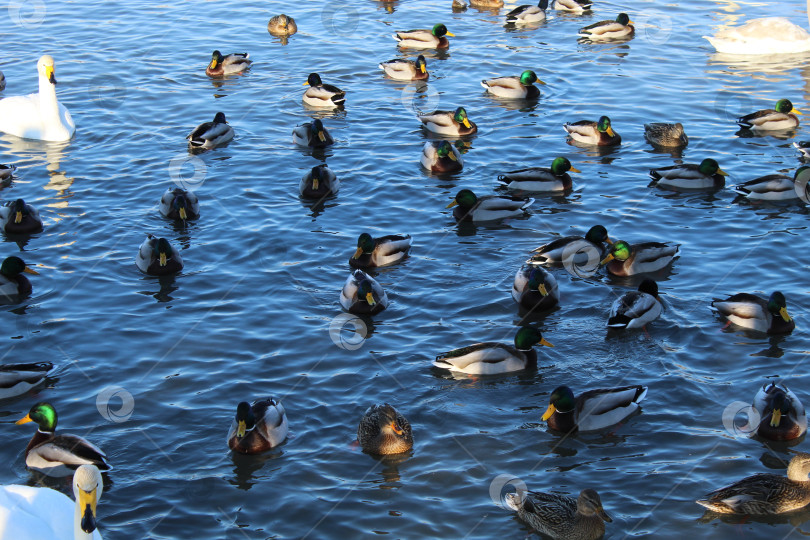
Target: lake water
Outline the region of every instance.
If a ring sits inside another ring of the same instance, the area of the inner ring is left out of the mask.
[[[810,512],[768,521],[735,518],[701,523],[702,509],[692,501],[711,490],[754,472],[784,473],[784,461],[807,444],[767,445],[723,426],[766,380],[780,377],[810,403],[807,212],[803,204],[753,204],[737,201],[732,190],[682,195],[649,187],[648,169],[674,164],[677,156],[654,151],[643,139],[643,123],[682,121],[691,140],[681,159],[692,164],[713,156],[730,175],[726,186],[775,172],[791,173],[801,164],[790,142],[810,138],[805,116],[793,139],[738,137],[734,118],[787,98],[807,112],[810,54],[758,61],[718,57],[701,36],[754,17],[779,14],[807,26],[804,3],[656,2],[596,3],[591,15],[550,14],[548,21],[527,31],[504,29],[502,10],[452,13],[450,0],[379,2],[61,2],[14,2],[1,10],[6,97],[36,91],[36,59],[47,52],[56,59],[57,94],[73,115],[78,131],[68,145],[0,138],[0,162],[19,166],[16,180],[0,192],[4,201],[20,197],[40,208],[46,228],[26,241],[6,240],[2,257],[17,253],[38,270],[31,299],[0,311],[6,341],[3,362],[52,360],[59,371],[39,392],[0,405],[3,435],[1,484],[41,482],[25,468],[23,452],[33,428],[13,425],[39,399],[56,404],[60,430],[85,436],[104,449],[115,466],[99,507],[100,531],[109,539],[422,538],[519,538],[535,534],[499,504],[501,488],[517,485],[574,494],[587,487],[597,489],[610,516],[606,538],[794,538],[810,532]],[[644,331],[607,336],[605,322],[612,299],[639,280],[575,276],[556,268],[562,298],[559,310],[525,320],[509,294],[514,273],[532,249],[559,235],[580,234],[600,222],[614,238],[678,242],[682,256],[658,277],[666,312]],[[490,195],[501,172],[527,166],[547,166],[561,154],[576,166],[573,192],[564,196],[537,196],[526,219],[458,227],[446,205],[462,186]],[[540,419],[552,390],[562,383],[578,391],[633,383],[650,386],[640,414],[607,431],[566,437],[548,431]],[[363,322],[342,314],[338,298],[359,233],[413,235],[411,257],[376,273],[392,300],[388,310]],[[504,376],[454,378],[429,366],[436,353],[478,341],[511,341],[519,323],[535,323],[556,347],[539,350],[538,370]],[[432,177],[419,167],[425,136],[413,111],[461,106],[478,125],[457,175]],[[289,416],[290,436],[282,446],[260,457],[233,456],[225,439],[237,402],[267,395],[280,396]],[[746,291],[766,295],[783,290],[798,328],[789,336],[764,337],[727,329],[707,308],[712,297]],[[424,89],[385,79],[376,64],[400,56],[391,33],[441,22],[454,34],[449,51],[427,53],[430,81]],[[411,454],[382,460],[362,453],[354,441],[358,421],[369,404],[385,401],[395,405],[413,425],[415,445]],[[160,279],[140,274],[133,259],[147,232],[166,237],[180,248],[186,265],[181,275]],[[536,104],[515,104],[487,98],[478,80],[533,69],[546,84]],[[562,123],[608,115],[624,142],[602,153],[567,145]],[[176,182],[195,189],[203,205],[200,219],[181,228],[162,218],[156,208],[162,193]],[[222,110],[237,133],[231,144],[191,158],[184,138],[190,130]],[[323,157],[343,182],[339,195],[319,207],[298,197],[298,180]],[[578,28],[616,15],[626,10],[638,27],[635,38],[624,43],[578,44]],[[346,109],[333,114],[306,110],[300,100],[310,71],[347,91]],[[338,142],[319,156],[291,144],[292,127],[319,115]],[[214,82],[203,73],[213,50],[250,53],[255,62],[248,74]],[[295,17],[300,30],[285,45],[265,30],[270,16],[283,12]]]

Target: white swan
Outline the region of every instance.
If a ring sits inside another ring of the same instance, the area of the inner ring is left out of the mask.
[[[0,487],[0,540],[14,540],[40,538],[59,540],[101,540],[101,536],[96,527],[96,506],[103,490],[102,477],[97,467],[90,465],[83,465],[76,470],[73,480],[73,490],[76,503],[62,493],[49,488],[12,485]],[[72,519],[73,525],[72,530],[69,524]]]
[[[753,55],[795,53],[810,51],[810,34],[803,28],[782,17],[771,17],[751,20],[741,26],[724,29],[719,31],[712,37],[704,36],[719,53],[747,55]]]
[[[75,125],[67,108],[58,102],[55,90],[56,80],[54,76],[54,62],[52,56],[44,55],[36,62],[39,75],[39,93],[26,96],[13,96],[0,100],[0,131],[23,138],[47,141],[65,141],[70,139],[75,131]]]

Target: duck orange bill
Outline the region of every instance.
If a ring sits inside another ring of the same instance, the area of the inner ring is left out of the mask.
[[[471,125],[469,119],[465,117],[463,120],[463,124],[467,129],[471,128]]]
[[[215,69],[217,66],[217,61],[216,59],[212,59],[211,63],[209,65],[209,69]]]
[[[615,135],[615,133],[610,125],[607,129],[606,131],[607,133],[610,137],[614,137]]]
[[[457,205],[459,203],[454,199],[453,201],[446,206],[446,208],[451,208]]]
[[[21,425],[27,423],[32,422],[32,420],[29,415],[26,415],[26,416],[20,419],[15,422],[15,425]]]
[[[610,245],[613,245],[614,243],[615,242],[608,237],[610,236],[607,236],[605,241]]]
[[[723,171],[723,170],[718,168],[718,169],[716,172],[716,174],[720,174],[722,176],[729,176],[727,172]]]
[[[573,172],[580,173],[581,171],[572,166],[569,170],[568,172]]]
[[[549,347],[554,347],[554,345],[549,342],[544,338],[542,338],[539,343],[542,345]]]
[[[306,81],[301,85],[306,86],[310,84],[308,83],[310,82]]]
[[[542,414],[541,420],[544,421],[548,420],[556,411],[556,407],[552,404],[549,405],[549,406],[543,415]]]
[[[370,292],[366,294],[365,298],[367,302],[370,306],[372,306],[376,305],[376,303],[373,297],[373,296],[372,292]]]
[[[455,37],[455,34],[452,33],[448,31],[445,35],[447,35],[445,36]]]
[[[449,153],[448,151],[447,157],[454,161],[457,161],[457,159],[454,152],[453,153],[452,150]]]
[[[243,420],[239,420],[237,426],[236,436],[240,438],[244,437],[246,432],[246,422]]]
[[[82,530],[90,535],[96,528],[96,518],[97,492],[97,488],[93,488],[91,491],[79,490],[79,500],[77,501],[82,513],[81,526]]]
[[[23,272],[35,275],[39,275],[40,274],[36,271],[26,266],[23,270]]]
[[[602,265],[606,264],[615,258],[614,254],[613,253],[609,253],[601,262],[600,260],[600,265]]]
[[[352,259],[357,259],[361,256],[363,251],[362,247],[358,247],[352,257]]]
[[[785,322],[790,322],[792,319],[789,315],[786,308],[784,307],[780,309],[779,314]]]
[[[162,266],[166,266],[167,262],[167,256],[165,252],[161,252],[159,255],[159,265]]]
[[[781,414],[782,414],[780,409],[775,409],[772,414],[772,416],[770,422],[770,426],[775,428],[780,426],[781,418]]]
[[[398,435],[402,435],[403,434],[403,430],[394,422],[391,422],[390,426],[393,431]]]

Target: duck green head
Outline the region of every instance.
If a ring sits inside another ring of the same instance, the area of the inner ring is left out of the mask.
[[[590,242],[598,245],[607,242],[608,244],[612,244],[612,242],[608,235],[607,231],[605,227],[601,225],[595,225],[589,229],[585,236],[585,239]]]
[[[363,254],[371,254],[373,251],[376,245],[373,238],[370,234],[366,233],[362,233],[358,238],[357,245],[357,249],[352,257],[353,259],[357,259]]]
[[[621,13],[616,17],[616,22],[617,22],[622,25],[626,25],[633,24],[629,17],[626,13]]]
[[[581,172],[581,171],[573,167],[568,159],[564,157],[558,157],[553,160],[551,165],[551,169],[552,173],[556,176],[562,176],[568,172]]]
[[[806,171],[810,171],[810,166],[803,166],[798,168],[794,174],[794,181],[798,180],[800,175]]]
[[[467,116],[466,110],[462,107],[458,107],[455,112],[453,117],[456,122],[463,124],[466,128],[470,128],[471,126],[470,122]]]
[[[218,124],[227,123],[226,118],[223,112],[217,112],[213,120],[213,123]]]
[[[606,132],[609,136],[614,137],[616,133],[612,130],[610,118],[606,116],[601,116],[597,123],[597,130],[600,132]]]
[[[23,218],[28,216],[30,213],[26,204],[23,199],[17,199],[10,205],[11,211],[14,216],[14,223],[17,224],[21,223]]]
[[[221,54],[219,50],[215,50],[212,54],[212,58],[209,65],[209,69],[214,69],[220,64],[224,61],[224,57]]]
[[[531,327],[521,327],[516,334],[514,342],[516,349],[526,351],[532,349],[534,345],[540,344],[548,347],[552,347],[554,346],[543,338],[540,331]]]
[[[188,214],[187,210],[189,205],[186,195],[183,193],[178,193],[174,198],[172,202],[172,209],[177,212],[180,219],[184,221],[188,219]]]
[[[255,418],[253,414],[252,409],[249,403],[243,401],[238,404],[235,418],[237,423],[237,431],[236,436],[240,438],[244,437],[246,433],[255,427]]]
[[[35,422],[38,426],[39,430],[43,432],[54,432],[56,428],[58,417],[55,408],[50,404],[46,402],[39,402],[32,407],[26,416],[15,422],[16,425],[19,425],[31,422]]]
[[[657,298],[659,293],[657,284],[653,279],[645,278],[638,287],[638,291],[649,294]]]
[[[802,115],[802,113],[796,109],[794,107],[791,101],[783,98],[778,100],[775,107],[776,111],[781,113],[788,114],[790,113],[795,114]]]
[[[446,208],[450,208],[457,205],[464,209],[468,209],[474,207],[478,200],[476,195],[472,191],[468,189],[461,189],[457,194],[452,202],[448,204]]]
[[[777,389],[774,393],[770,403],[773,411],[770,421],[770,426],[775,428],[780,426],[781,421],[781,417],[790,413],[792,409],[790,402],[784,392],[777,388]]]
[[[450,33],[447,28],[444,24],[437,24],[432,28],[431,32],[435,37],[440,38],[446,35],[447,36],[455,37],[454,34]]]
[[[540,81],[534,71],[529,70],[525,70],[520,76],[519,80],[521,85],[526,86],[530,86],[537,82],[540,84],[546,84],[542,81]]]
[[[792,320],[787,311],[785,296],[780,291],[775,291],[770,295],[767,307],[770,312],[775,315],[779,315],[785,322],[789,322]]]
[[[153,248],[153,253],[159,261],[159,265],[162,267],[167,265],[167,261],[173,252],[170,244],[167,239],[163,238],[159,238],[157,242],[154,243]]]
[[[373,296],[373,290],[371,282],[368,279],[364,279],[359,282],[357,297],[362,301],[364,301],[370,306],[375,306],[376,302]]]
[[[619,240],[612,245],[610,253],[599,263],[603,265],[615,259],[621,262],[625,261],[631,256],[631,248],[629,244],[623,240]]]
[[[437,148],[437,154],[439,158],[449,158],[454,161],[457,161],[455,154],[452,150],[451,144],[447,141],[442,141]]]
[[[20,258],[16,256],[12,256],[5,259],[0,266],[0,274],[9,279],[13,279],[23,272],[31,274],[38,275],[38,272],[35,271],[26,266],[25,262]]]
[[[549,399],[549,406],[540,419],[546,422],[555,412],[564,413],[574,412],[575,407],[575,399],[572,390],[566,386],[558,386],[552,393]]]
[[[541,293],[541,295],[545,297],[549,294],[545,286],[545,271],[539,267],[533,269],[530,274],[527,286],[529,290],[536,290]]]
[[[417,67],[422,74],[427,73],[426,63],[426,59],[423,55],[419,55],[415,63]]]
[[[322,85],[322,81],[319,75],[320,74],[314,73],[309,74],[307,81],[302,85],[308,85],[313,87]]]
[[[718,174],[724,176],[728,176],[728,173],[722,170],[716,160],[709,158],[705,158],[700,164],[698,168],[700,172],[708,176],[712,176]]]

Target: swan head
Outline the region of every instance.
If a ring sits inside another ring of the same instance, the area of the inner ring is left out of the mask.
[[[49,55],[43,55],[38,61],[37,67],[39,75],[47,80],[52,84],[56,85],[57,83],[54,73],[54,62],[53,58]]]
[[[73,483],[73,490],[78,512],[81,517],[80,527],[85,533],[90,534],[96,529],[96,507],[103,490],[103,482],[101,474],[98,468],[93,465],[83,465],[77,468],[74,474]]]

